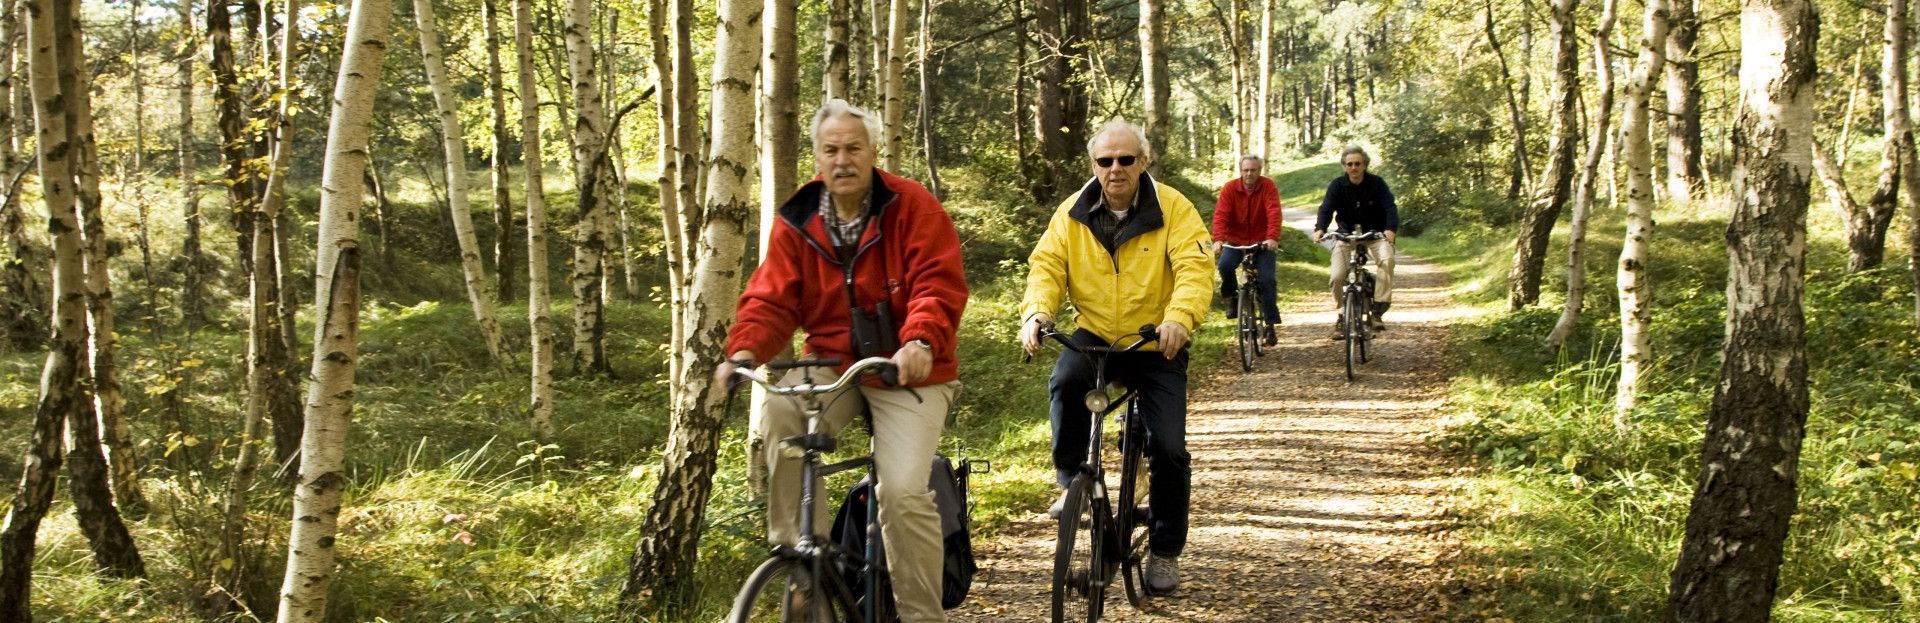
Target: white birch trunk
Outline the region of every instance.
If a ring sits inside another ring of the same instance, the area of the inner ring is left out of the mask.
[[[1593,41],[1594,66],[1598,97],[1593,108],[1595,116],[1590,127],[1588,148],[1574,193],[1568,244],[1569,272],[1565,306],[1545,344],[1549,352],[1558,352],[1577,325],[1583,311],[1586,292],[1586,272],[1585,242],[1598,171],[1605,151],[1611,122],[1614,83],[1608,40],[1616,18],[1616,0],[1605,0]]]
[[[552,371],[554,358],[553,327],[547,251],[546,212],[543,183],[539,106],[533,56],[532,26],[534,18],[532,0],[514,0],[514,10],[518,89],[520,105],[523,166],[525,171],[527,213],[528,309],[530,330],[531,408],[531,426],[537,439],[550,439],[553,434],[553,409],[554,393]]]
[[[461,256],[461,263],[468,297],[490,357],[498,364],[506,361],[506,351],[494,306],[492,289],[484,274],[478,242],[473,229],[467,184],[468,178],[465,157],[464,131],[457,116],[459,106],[449,82],[435,24],[432,0],[413,0],[423,61],[440,120],[446,158],[447,190],[452,221]]]
[[[335,541],[346,477],[344,466],[358,352],[359,279],[361,263],[358,230],[369,129],[392,12],[389,0],[355,0],[352,6],[340,68],[334,92],[322,180],[316,249],[313,354],[306,408],[300,473],[295,489],[287,563],[277,621],[281,623],[317,623],[326,620],[328,590],[336,571]]]
[[[1263,0],[1262,8],[1258,64],[1257,95],[1258,99],[1254,106],[1255,110],[1254,129],[1255,152],[1263,158],[1269,157],[1271,128],[1271,112],[1272,46],[1273,40],[1272,33],[1274,14],[1274,0]]]
[[[904,80],[906,45],[905,38],[907,9],[905,0],[889,0],[885,53],[886,59],[882,76],[884,109],[884,168],[889,171],[900,171],[903,148],[904,88]]]
[[[575,114],[573,129],[573,149],[578,206],[578,221],[575,229],[574,258],[570,280],[575,298],[573,313],[574,326],[573,359],[576,372],[608,372],[604,345],[605,327],[605,278],[608,234],[613,229],[608,219],[610,198],[615,191],[608,151],[608,120],[593,43],[592,0],[569,0],[564,29]]]
[[[752,85],[760,38],[750,27],[761,11],[761,0],[722,0],[711,84],[712,145],[709,151],[707,213],[695,253],[698,259],[685,307],[675,310],[676,319],[688,327],[685,340],[674,347],[683,352],[680,374],[682,382],[674,386],[670,438],[662,454],[664,465],[636,547],[622,601],[630,608],[656,608],[691,598],[693,567],[715,468],[725,387],[712,383],[711,372],[724,358],[725,325],[731,320],[741,287],[746,223],[754,216],[752,189],[747,176],[754,158],[754,106]]]
[[[1649,115],[1649,95],[1662,68],[1667,34],[1667,0],[1649,0],[1646,10],[1639,59],[1627,88],[1623,122],[1624,148],[1628,173],[1628,209],[1625,235],[1616,273],[1621,320],[1621,370],[1616,396],[1615,427],[1623,431],[1628,429],[1630,412],[1637,403],[1641,382],[1652,360],[1652,347],[1649,334],[1653,297],[1653,285],[1646,265],[1651,256],[1649,248],[1655,207]]]

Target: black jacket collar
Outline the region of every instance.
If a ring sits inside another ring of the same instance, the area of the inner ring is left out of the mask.
[[[1113,251],[1130,239],[1162,227],[1164,223],[1163,212],[1158,200],[1155,183],[1149,174],[1143,172],[1127,222],[1116,235],[1109,252]],[[1101,181],[1096,177],[1082,188],[1075,203],[1069,211],[1070,217],[1090,228],[1096,227],[1092,221],[1093,211],[1102,199]]]
[[[805,234],[808,222],[817,216],[820,208],[821,194],[827,191],[825,180],[815,179],[802,186],[785,202],[779,207],[778,212],[781,218]],[[885,178],[877,168],[872,171],[873,181],[868,216],[872,218],[871,223],[876,223],[897,194],[886,185]]]

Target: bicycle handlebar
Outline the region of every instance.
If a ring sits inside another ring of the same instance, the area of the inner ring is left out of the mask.
[[[1253,245],[1239,245],[1223,244],[1222,249],[1241,250],[1253,250],[1264,249],[1265,247],[1263,243],[1257,243]]]
[[[1144,325],[1134,334],[1140,338],[1126,347],[1100,346],[1082,345],[1076,344],[1070,339],[1070,335],[1055,331],[1052,321],[1043,321],[1040,326],[1039,338],[1043,340],[1051,338],[1066,348],[1084,355],[1097,354],[1106,354],[1138,351],[1150,342],[1156,342],[1159,338],[1157,328],[1152,324]],[[1026,355],[1025,360],[1030,361],[1032,355]]]
[[[828,384],[810,383],[786,386],[777,385],[774,381],[741,362],[737,362],[733,374],[759,385],[772,394],[787,396],[814,395],[830,393],[837,391],[857,381],[860,376],[869,372],[878,374],[890,384],[897,384],[898,369],[890,359],[882,357],[870,357],[855,362],[833,382]],[[767,365],[771,369],[791,369],[805,367],[837,365],[838,361],[809,359]]]
[[[1357,234],[1351,234],[1336,232],[1326,232],[1326,236],[1335,240],[1352,242],[1359,241],[1368,241],[1384,239],[1385,235],[1383,232],[1376,231]]]

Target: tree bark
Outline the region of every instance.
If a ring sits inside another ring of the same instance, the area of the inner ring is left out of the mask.
[[[778,207],[796,187],[801,131],[799,119],[797,37],[798,2],[794,0],[765,0],[763,7],[763,37],[761,125],[765,139],[764,148],[760,150],[760,243],[763,254],[767,238],[775,225],[773,217]]]
[[[932,0],[920,0],[920,23],[918,31],[919,79],[920,90],[917,116],[927,171],[926,182],[931,193],[938,199],[945,199],[946,190],[940,176],[937,160],[938,149],[937,142],[935,116],[938,105],[933,79],[938,73],[938,59],[930,49],[930,41],[933,35],[932,24]]]
[[[351,9],[333,101],[321,188],[315,274],[315,330],[300,471],[293,502],[292,525],[278,617],[278,623],[317,623],[326,619],[328,589],[334,576],[337,526],[347,479],[344,467],[357,361],[361,257],[358,236],[361,177],[367,162],[368,131],[392,14],[389,0],[355,0]]]
[[[1797,505],[1797,466],[1809,408],[1803,300],[1809,172],[1818,16],[1812,3],[1804,0],[1755,0],[1743,4],[1740,86],[1745,103],[1735,123],[1735,188],[1739,199],[1728,227],[1728,309],[1719,383],[1710,410],[1699,473],[1679,557],[1672,573],[1665,619],[1678,622],[1766,621],[1770,616],[1787,533]],[[1889,16],[1905,16],[1905,0],[1889,0]]]
[[[579,200],[579,212],[574,241],[574,260],[570,280],[575,298],[573,313],[574,326],[573,363],[575,371],[611,374],[605,350],[605,297],[604,286],[608,246],[610,199],[616,191],[609,151],[610,118],[605,108],[591,32],[593,3],[589,0],[569,0],[565,23],[565,35],[575,112],[573,139],[576,187]]]
[[[499,25],[499,0],[483,0],[483,13],[488,62],[488,86],[492,124],[491,186],[494,208],[493,220],[495,228],[494,257],[497,296],[501,303],[513,300],[514,251],[515,247],[514,228],[515,220],[511,192],[511,169],[508,161],[512,146],[505,100],[505,87],[500,52],[504,44]]]
[[[236,257],[240,258],[242,274],[251,274],[252,219],[257,207],[258,191],[257,182],[246,168],[251,140],[247,132],[248,120],[246,111],[249,105],[240,89],[232,35],[232,17],[228,3],[211,1],[207,5],[208,40],[210,45],[210,68],[214,79],[213,94],[217,110],[224,178],[229,200],[230,221],[238,235]]]
[[[822,83],[825,99],[847,99],[850,95],[849,91],[850,51],[849,45],[851,0],[829,0],[827,20],[828,24],[824,45],[825,55],[823,66],[824,70]]]
[[[884,111],[884,169],[896,172],[901,171],[904,146],[904,119],[905,111],[904,92],[906,41],[906,0],[888,0],[888,13],[885,54],[885,68],[882,75]]]
[[[1526,122],[1522,104],[1516,98],[1512,75],[1496,31],[1496,27],[1491,0],[1486,0],[1486,34],[1492,52],[1498,62],[1514,135],[1509,184],[1507,194],[1509,201],[1520,197],[1530,176],[1526,151]],[[1523,84],[1520,89],[1524,92],[1527,87]]]
[[[1147,137],[1150,143],[1163,149],[1168,147],[1171,82],[1167,59],[1164,7],[1165,0],[1140,0],[1138,33],[1142,62],[1142,97]],[[1156,174],[1160,170],[1155,160]]]
[[[204,256],[201,247],[201,217],[199,207],[200,196],[196,173],[197,165],[194,155],[194,58],[198,51],[198,41],[192,28],[194,0],[179,0],[182,44],[178,65],[178,120],[179,136],[177,148],[178,169],[183,193],[182,217],[184,232],[180,254],[184,265],[181,307],[188,327],[193,327],[206,316],[203,271],[210,260]]]
[[[1617,387],[1614,425],[1622,432],[1628,428],[1630,412],[1637,403],[1641,381],[1652,361],[1651,342],[1648,332],[1653,304],[1653,285],[1647,265],[1651,255],[1649,247],[1654,220],[1653,178],[1649,113],[1649,98],[1655,78],[1663,64],[1668,8],[1668,0],[1649,0],[1645,11],[1643,36],[1637,65],[1627,87],[1623,122],[1624,148],[1628,173],[1628,208],[1625,226],[1626,232],[1616,272],[1621,321],[1621,372]]]
[[[691,258],[704,211],[698,193],[700,179],[701,135],[698,111],[697,67],[694,60],[691,25],[697,19],[692,0],[664,0],[672,4],[668,17],[672,24],[672,63],[674,114],[674,153],[676,160],[673,185],[678,194],[675,201],[677,228],[666,235],[678,240],[681,276],[680,291],[676,292],[680,302],[687,300],[692,268]]]
[[[1254,108],[1256,116],[1254,120],[1255,152],[1263,158],[1269,158],[1271,134],[1271,89],[1273,66],[1272,42],[1273,38],[1274,0],[1263,0],[1261,18],[1257,85],[1257,100]]]
[[[457,115],[459,104],[450,86],[435,24],[432,0],[413,0],[423,61],[440,119],[446,157],[447,191],[454,231],[461,251],[461,261],[468,298],[488,352],[498,365],[507,361],[506,349],[494,308],[493,296],[481,262],[481,252],[473,228],[468,196],[464,132]]]
[[[712,383],[710,371],[724,358],[722,341],[740,291],[745,225],[754,212],[746,174],[753,157],[752,77],[760,39],[752,36],[749,25],[759,18],[761,3],[754,0],[721,0],[711,87],[712,144],[709,162],[708,210],[697,249],[698,262],[685,306],[674,310],[677,322],[686,323],[685,340],[674,347],[685,353],[680,361],[680,383],[673,387],[672,430],[662,455],[664,464],[630,564],[630,570],[622,595],[623,608],[631,612],[678,608],[689,604],[695,593],[693,568],[715,467],[725,387]]]
[[[296,458],[303,426],[292,353],[295,345],[291,288],[287,273],[285,208],[287,204],[286,178],[291,168],[292,115],[296,89],[293,56],[298,39],[297,18],[299,7],[296,0],[285,0],[286,18],[282,29],[278,91],[282,94],[270,129],[262,135],[271,155],[261,197],[255,205],[260,211],[249,220],[252,227],[250,290],[249,327],[258,332],[259,348],[251,351],[250,366],[259,366],[259,385],[249,391],[265,391],[265,407],[273,425],[276,464],[287,464]],[[290,466],[290,473],[297,473],[297,466]]]
[[[1529,207],[1518,227],[1519,233],[1509,275],[1509,308],[1516,310],[1538,302],[1541,281],[1552,231],[1567,201],[1574,171],[1574,158],[1579,141],[1576,114],[1579,86],[1577,55],[1579,32],[1573,23],[1578,0],[1554,0],[1552,4],[1554,51],[1554,75],[1551,93],[1550,127],[1551,137],[1546,168]]]
[[[680,216],[683,210],[680,203],[678,137],[676,119],[679,109],[678,80],[674,70],[675,39],[666,26],[669,3],[676,0],[649,0],[649,30],[651,34],[653,67],[657,82],[656,113],[657,120],[656,145],[658,203],[662,220],[662,234],[668,284],[667,298],[670,309],[677,308],[683,296],[686,270],[684,259],[687,253]],[[678,354],[670,348],[667,356],[670,381],[678,385]],[[670,322],[670,341],[677,344],[681,327],[677,322]]]
[[[538,93],[534,65],[532,0],[514,0],[515,37],[516,41],[522,163],[525,170],[528,279],[528,309],[530,332],[530,425],[537,439],[551,439],[553,434],[553,405],[555,394],[551,377],[555,354],[553,321],[551,317],[546,210],[544,192]]]
[[[1670,12],[1670,29],[1667,41],[1665,81],[1667,104],[1667,195],[1669,202],[1690,203],[1699,193],[1703,185],[1702,160],[1701,93],[1698,64],[1693,54],[1700,24],[1700,17],[1693,4],[1697,0],[1672,0]]]
[[[1027,130],[1032,117],[1027,98],[1028,75],[1028,48],[1031,42],[1027,31],[1026,0],[1014,0],[1014,14],[1016,62],[1013,87],[1013,131],[1018,169],[1023,187],[1030,189],[1036,188],[1036,181],[1033,175],[1032,156]],[[1029,214],[1037,218],[1045,218],[1044,214]],[[1041,206],[1045,201],[1038,201]]]
[[[1593,33],[1593,63],[1596,79],[1597,100],[1594,106],[1593,120],[1589,128],[1587,152],[1580,171],[1580,179],[1575,188],[1568,244],[1569,269],[1566,301],[1562,313],[1544,344],[1550,352],[1558,353],[1577,325],[1583,311],[1586,292],[1586,275],[1585,242],[1596,182],[1609,135],[1613,103],[1614,82],[1608,41],[1616,18],[1616,0],[1604,0],[1601,16]]]
[[[16,0],[7,0],[0,4],[0,71],[0,131],[6,132],[0,139],[0,190],[6,194],[0,198],[0,238],[4,239],[5,248],[0,251],[0,319],[0,336],[9,347],[21,351],[37,348],[46,338],[46,310],[50,307],[47,295],[35,273],[46,268],[46,260],[28,236],[21,192],[27,163],[21,161],[13,143],[20,124],[31,123],[31,117],[21,120],[20,115],[30,115],[31,108],[23,108],[15,114],[15,78],[24,64],[16,57],[20,38]]]
[[[1911,134],[1905,67],[1908,46],[1907,29],[1904,16],[1895,16],[1890,9],[1885,19],[1881,85],[1882,91],[1884,140],[1878,182],[1863,211],[1850,212],[1845,219],[1849,253],[1848,269],[1855,272],[1877,267],[1884,261],[1887,232],[1895,215],[1900,199],[1903,176],[1901,154],[1910,150]],[[1909,188],[1908,193],[1920,190]]]
[[[1073,61],[1084,56],[1087,43],[1085,28],[1084,3],[1079,0],[1037,0],[1034,5],[1037,38],[1040,52],[1035,105],[1035,136],[1044,168],[1038,184],[1031,191],[1038,205],[1049,205],[1058,199],[1058,194],[1067,191],[1078,177],[1071,166],[1086,129],[1087,88],[1084,79],[1073,72]]]

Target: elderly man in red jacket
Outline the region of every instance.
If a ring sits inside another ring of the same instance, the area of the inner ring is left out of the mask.
[[[812,123],[816,178],[800,188],[780,209],[766,257],[743,292],[726,347],[734,360],[763,362],[785,348],[796,328],[806,330],[805,351],[809,356],[842,360],[842,368],[865,356],[890,357],[898,367],[900,386],[886,387],[876,380],[826,397],[821,431],[833,435],[865,406],[872,411],[879,517],[900,619],[907,622],[946,621],[941,605],[942,532],[933,494],[928,488],[930,466],[952,401],[957,391],[956,329],[968,296],[956,230],[944,207],[918,183],[875,168],[879,124],[871,113],[835,98],[815,113]],[[797,509],[801,497],[800,460],[769,442],[768,537],[775,545],[798,542]],[[765,439],[778,440],[805,433],[805,424],[792,400],[769,400],[761,428]],[[798,385],[807,371],[817,380],[832,379],[836,370],[791,371],[781,382]],[[853,331],[855,312],[879,332]],[[730,361],[716,369],[716,380],[725,381],[735,366]],[[827,517],[821,495],[816,517]],[[823,537],[829,521],[815,524]]]
[[[1264,332],[1264,341],[1270,346],[1276,343],[1275,328],[1279,322],[1275,286],[1275,255],[1281,228],[1281,205],[1276,185],[1263,175],[1264,161],[1260,156],[1246,155],[1239,162],[1239,177],[1227,182],[1220,191],[1213,218],[1213,250],[1218,259],[1222,297],[1228,303],[1227,318],[1237,318],[1238,311],[1233,304],[1239,286],[1235,272],[1247,253],[1253,253],[1259,283],[1254,285],[1262,312],[1269,323]],[[1224,248],[1225,245],[1261,247],[1251,251]]]

